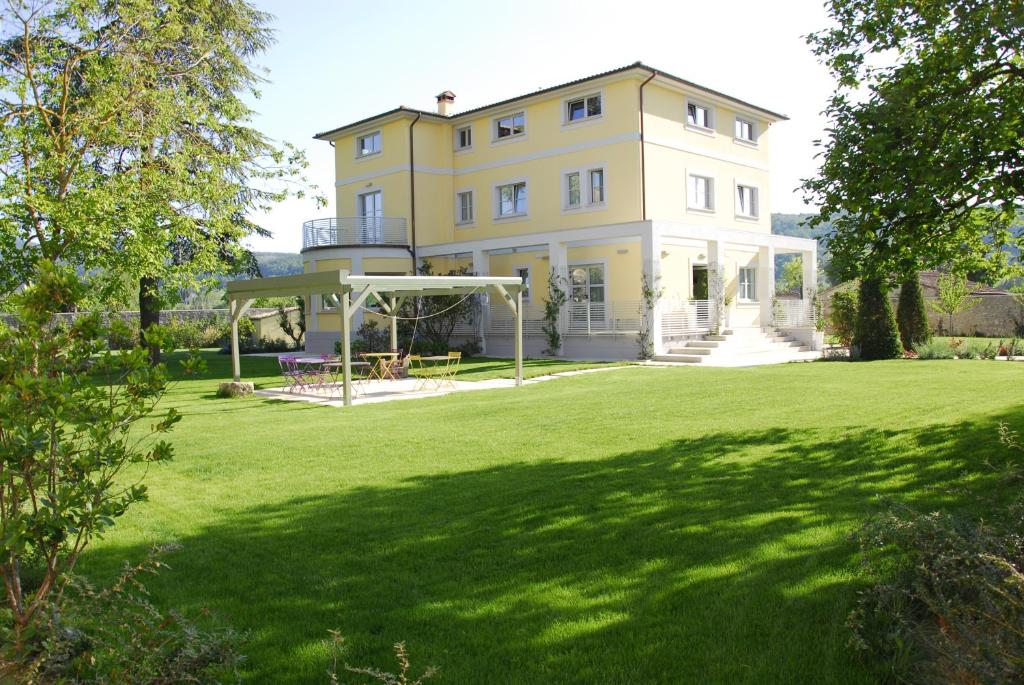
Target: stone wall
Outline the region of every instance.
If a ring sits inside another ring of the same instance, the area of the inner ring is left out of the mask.
[[[940,314],[933,309],[932,304],[937,298],[926,297],[925,301],[929,322],[933,332],[940,335],[975,336],[1005,338],[1024,337],[1024,309],[1013,296],[1007,293],[986,293],[971,296],[978,302],[972,309],[953,316],[951,334],[948,314]],[[830,300],[827,296],[823,302],[823,313],[827,322],[830,311]],[[891,297],[894,311],[897,305],[898,291]]]
[[[948,315],[936,313],[930,305],[934,298],[926,298],[929,322],[934,333],[943,335],[974,336],[1012,338],[1024,332],[1024,309],[1013,296],[1006,294],[983,294],[971,297],[979,303],[967,311],[952,316],[952,331],[950,331],[950,320]]]

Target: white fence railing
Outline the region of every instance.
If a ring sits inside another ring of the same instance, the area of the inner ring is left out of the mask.
[[[588,302],[569,302],[563,315],[568,318],[564,333],[568,336],[588,336],[602,334],[619,334],[636,333],[640,328],[641,314],[639,301],[615,301],[602,303]]]
[[[634,334],[639,330],[641,318],[639,301],[616,301],[603,303],[567,303],[559,320],[559,328],[563,335],[570,337],[616,334]],[[510,309],[502,302],[491,302],[486,309],[486,320],[485,335],[513,336],[515,328],[515,318]],[[524,315],[523,330],[524,336],[543,336],[544,318],[544,302],[524,302]]]
[[[487,308],[487,319],[486,334],[497,336],[513,336],[515,331],[515,316],[505,303],[492,301]],[[524,311],[523,332],[524,336],[542,336],[542,328],[544,321],[544,304],[535,302],[524,302]]]
[[[773,324],[777,327],[805,328],[815,326],[815,314],[812,301],[808,299],[776,299],[773,308]]]
[[[662,338],[675,338],[695,336],[709,333],[714,325],[714,304],[708,300],[662,300],[659,304],[661,312]]]

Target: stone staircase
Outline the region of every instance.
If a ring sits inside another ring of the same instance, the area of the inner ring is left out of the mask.
[[[655,361],[700,364],[707,366],[749,366],[814,360],[820,357],[820,352],[811,351],[810,347],[773,329],[751,328],[736,328],[722,331],[721,335],[706,335],[699,339],[671,343],[667,353],[655,357]]]

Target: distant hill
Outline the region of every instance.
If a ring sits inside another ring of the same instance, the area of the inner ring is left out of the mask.
[[[297,253],[275,252],[254,252],[262,274],[265,277],[299,274],[303,273],[303,267],[301,255]]]

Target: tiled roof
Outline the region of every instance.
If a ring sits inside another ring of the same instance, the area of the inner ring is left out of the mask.
[[[416,114],[439,120],[454,120],[489,109],[506,105],[528,98],[553,92],[595,80],[637,69],[645,70],[655,75],[704,92],[757,111],[779,120],[788,120],[788,117],[726,94],[700,85],[693,82],[657,69],[638,61],[632,64],[571,81],[476,108],[445,116],[437,113],[403,106],[338,127],[315,135],[314,139],[325,139],[341,131],[381,118],[401,113]]]

